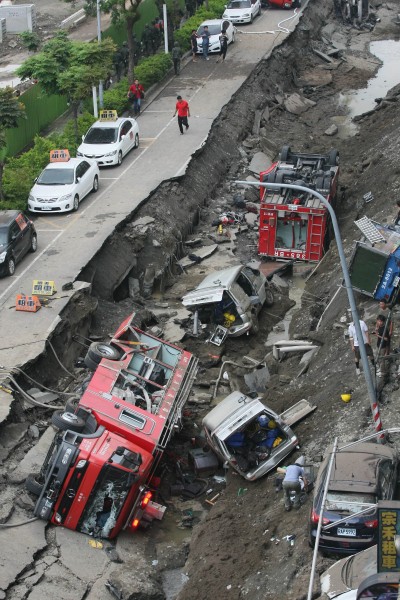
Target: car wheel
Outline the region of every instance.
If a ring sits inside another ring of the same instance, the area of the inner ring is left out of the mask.
[[[95,342],[91,344],[88,350],[87,355],[94,363],[99,364],[102,359],[105,358],[109,360],[117,361],[120,360],[121,354],[119,350],[108,344],[103,343],[99,342]]]
[[[235,32],[233,32],[232,37],[231,43],[233,43],[231,44],[235,43]]]
[[[79,206],[79,196],[77,195],[75,195],[73,202],[73,206],[72,211],[75,212],[78,210]]]
[[[9,276],[12,276],[15,272],[16,265],[15,264],[15,260],[13,257],[9,257],[7,260],[7,272]]]
[[[283,146],[280,153],[280,160],[283,161],[287,161],[291,153],[291,149],[290,146]]]
[[[25,482],[25,488],[30,492],[36,496],[40,496],[40,493],[41,495],[43,489],[43,485],[38,482],[36,478],[37,476],[33,474],[29,474]]]
[[[136,134],[135,137],[135,141],[134,148],[138,148],[139,146],[139,134]]]
[[[250,24],[254,23],[253,22],[253,16],[251,13],[250,20]]]
[[[121,149],[118,153],[117,164],[120,165],[122,164],[123,156],[122,157],[122,153]]]
[[[33,234],[31,240],[31,244],[29,250],[32,253],[36,252],[37,248],[37,235],[35,234]]]
[[[267,287],[266,288],[266,295],[265,304],[268,308],[269,307],[273,306],[274,302],[274,296],[273,292],[269,286]]]
[[[261,4],[260,4],[258,12],[258,16],[261,16],[262,13]]]
[[[84,428],[85,424],[85,420],[71,412],[67,412],[63,410],[57,410],[52,415],[52,424],[59,429],[63,431],[67,431],[68,430],[80,433]]]
[[[95,193],[98,191],[99,183],[98,177],[97,174],[94,178],[93,183],[92,192]]]
[[[339,165],[339,152],[336,150],[334,149],[330,151],[328,157],[328,162],[329,166],[335,166]]]

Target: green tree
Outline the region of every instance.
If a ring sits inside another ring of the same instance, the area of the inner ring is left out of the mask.
[[[36,32],[26,31],[19,34],[19,38],[24,47],[31,52],[36,52],[39,48],[41,44],[41,38]]]
[[[124,24],[127,32],[127,40],[129,52],[128,75],[128,82],[133,84],[134,70],[134,50],[133,27],[140,17],[140,12],[139,8],[142,0],[101,0],[101,11],[107,14],[110,14],[113,24]],[[94,17],[97,13],[97,0],[85,0],[85,11]],[[75,0],[65,0],[72,3]]]
[[[3,200],[2,180],[7,149],[6,148],[6,132],[8,129],[16,127],[18,119],[25,116],[25,106],[14,96],[12,88],[7,87],[5,88],[0,88],[0,200]]]
[[[37,81],[45,93],[52,94],[66,95],[71,103],[75,122],[75,131],[78,132],[77,120],[79,105],[81,101],[90,96],[92,88],[100,80],[105,78],[111,69],[113,56],[115,51],[115,45],[110,38],[106,38],[100,43],[73,42],[67,38],[65,32],[60,32],[57,36],[45,44],[42,51],[36,55],[29,58],[17,69],[17,74],[23,79],[31,78]]]

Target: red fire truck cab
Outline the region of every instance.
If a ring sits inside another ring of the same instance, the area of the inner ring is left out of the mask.
[[[154,518],[162,518],[165,508],[152,501],[152,489],[156,467],[172,434],[180,425],[182,409],[189,395],[197,369],[197,359],[190,353],[133,326],[133,314],[120,327],[109,344],[94,344],[89,349],[87,357],[89,365],[96,369],[78,403],[67,404],[65,409],[54,413],[52,422],[61,431],[56,434],[38,477],[27,479],[27,488],[39,496],[34,511],[35,515],[58,525],[102,538],[113,538],[123,529],[135,530],[140,524],[146,524]]]
[[[312,194],[284,188],[274,191],[260,187],[260,212],[258,253],[263,256],[284,260],[320,261],[329,241],[329,221],[327,208]],[[317,154],[293,153],[289,146],[284,146],[281,151],[279,160],[266,171],[260,173],[260,181],[263,182],[298,185],[318,191],[334,207],[336,200],[339,170],[339,152],[333,149],[327,155]]]

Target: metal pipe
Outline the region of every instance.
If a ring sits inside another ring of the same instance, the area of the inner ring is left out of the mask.
[[[333,227],[344,280],[359,345],[361,360],[363,367],[364,376],[366,383],[376,430],[380,432],[381,436],[378,441],[384,442],[384,436],[381,431],[383,427],[381,423],[375,388],[369,364],[364,341],[360,325],[360,319],[358,313],[354,295],[340,233],[338,222],[333,208],[327,200],[319,193],[307,187],[289,184],[267,183],[259,182],[235,181],[236,184],[248,186],[262,187],[270,190],[291,189],[307,193],[312,195],[319,199],[322,204],[326,207],[330,215]]]
[[[168,34],[167,5],[163,3],[163,19],[164,39],[164,50],[165,54],[168,54]]]
[[[97,12],[97,32],[98,44],[102,43],[101,42],[101,0],[97,0],[96,6]],[[102,109],[104,105],[103,90],[103,81],[99,81],[99,105],[101,109]],[[97,115],[95,114],[95,115],[97,119]]]
[[[321,504],[320,516],[319,518],[316,536],[311,569],[309,586],[308,591],[307,600],[312,600],[314,579],[315,574],[318,551],[319,541],[321,533],[322,527],[322,517],[328,491],[330,478],[337,447],[337,438],[335,438],[331,458],[328,467],[328,469],[325,481],[325,486]]]

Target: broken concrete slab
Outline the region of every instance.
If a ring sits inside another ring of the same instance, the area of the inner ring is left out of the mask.
[[[270,374],[267,366],[265,364],[260,368],[258,368],[251,372],[244,375],[244,379],[247,386],[251,392],[265,392],[269,382],[270,378]]]
[[[150,224],[155,222],[155,218],[148,216],[144,216],[132,222],[130,226],[133,227],[141,227],[146,226]]]
[[[298,375],[299,376],[303,374],[307,371],[312,360],[314,356],[318,353],[319,349],[320,348],[313,348],[313,349],[305,353],[302,357],[299,363],[301,367],[300,371]]]
[[[35,555],[47,547],[45,533],[46,521],[38,520],[22,526],[18,528],[19,535],[17,536],[14,528],[7,529],[2,529],[1,533],[0,556],[0,565],[8,567],[0,569],[0,590],[6,590],[15,580],[21,572],[32,564]],[[22,516],[12,518],[10,524],[19,522],[24,520]],[[60,598],[58,594],[50,595],[48,597]],[[42,600],[43,596],[39,598]]]
[[[254,135],[259,135],[260,129],[261,120],[262,116],[262,111],[258,110],[255,111],[253,126],[252,131],[253,136]]]
[[[23,439],[27,431],[29,424],[27,423],[10,423],[2,428],[0,431],[0,447],[8,449],[12,449],[19,445],[19,444]]]
[[[190,538],[179,544],[172,542],[164,542],[156,544],[156,554],[158,563],[156,568],[160,571],[168,569],[176,569],[184,566],[188,555],[189,550]]]
[[[71,577],[71,573],[61,564],[55,563],[45,572],[43,577],[39,584],[35,586],[29,596],[29,600],[43,600],[43,598],[57,598],[57,600],[78,600],[83,599],[86,595],[88,588],[87,584],[77,578]]]
[[[246,223],[250,226],[248,227],[253,227],[257,224],[258,218],[258,214],[250,213],[246,213],[245,216]]]
[[[54,437],[55,433],[53,428],[49,426],[36,445],[34,445],[24,457],[16,469],[9,474],[9,481],[13,483],[20,483],[24,481],[30,473],[39,473],[48,450]]]
[[[331,84],[333,79],[332,73],[323,69],[312,69],[314,70],[306,71],[302,72],[301,75],[296,78],[295,83],[297,87],[320,87]]]
[[[196,248],[195,254],[203,260],[207,258],[216,252],[218,248],[218,244],[213,244],[208,246],[204,246],[200,248]],[[191,267],[197,264],[197,263],[191,260],[187,257],[181,259],[177,264],[183,268]]]
[[[55,393],[47,391],[43,391],[38,388],[31,388],[26,392],[30,395],[36,400],[43,403],[47,404],[58,401],[59,399],[59,395]]]
[[[313,49],[314,53],[325,61],[329,63],[331,63],[334,61],[328,55],[316,49]]]
[[[292,114],[299,115],[305,112],[310,108],[316,105],[316,102],[315,102],[303,97],[296,93],[294,93],[287,97],[284,102],[285,109]]]
[[[267,105],[264,110],[262,114],[261,119],[267,122],[269,121],[270,117],[270,111],[268,105]]]
[[[333,124],[325,130],[324,135],[331,136],[333,136],[337,134],[338,133],[338,129],[337,125]]]
[[[252,172],[258,175],[262,171],[264,171],[269,168],[272,164],[272,162],[267,155],[262,152],[257,152],[253,157],[248,168]]]
[[[67,570],[79,579],[87,583],[92,583],[102,575],[106,567],[110,562],[103,547],[111,545],[106,541],[101,541],[103,548],[96,548],[89,545],[93,538],[75,531],[60,527],[54,529],[57,544],[60,550],[60,554],[59,561]]]
[[[4,390],[0,390],[0,423],[3,422],[9,417],[12,403],[13,403],[14,399],[12,395],[3,391]]]

